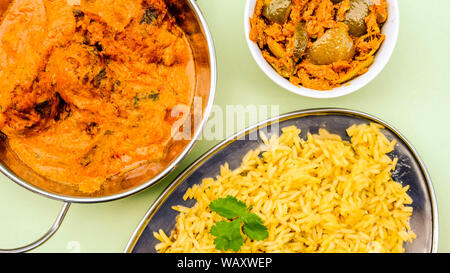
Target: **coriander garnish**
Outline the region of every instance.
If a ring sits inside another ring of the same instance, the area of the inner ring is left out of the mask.
[[[218,250],[232,250],[237,252],[244,243],[244,239],[241,233],[243,223],[243,233],[253,240],[265,240],[268,236],[268,229],[264,226],[260,217],[253,213],[249,212],[250,208],[247,208],[246,204],[232,196],[228,196],[225,198],[218,199],[210,203],[210,209],[225,218],[232,220],[231,222],[223,221],[217,222],[211,229],[210,233],[215,237],[214,244]]]
[[[102,68],[99,73],[95,76],[94,77],[91,82],[92,84],[95,88],[99,88],[101,84],[102,80],[106,79],[107,77],[106,72],[106,68]]]
[[[158,16],[157,11],[152,9],[153,8],[147,8],[145,11],[143,16],[140,22],[140,24],[146,23],[144,24],[150,24],[155,20],[156,20]]]

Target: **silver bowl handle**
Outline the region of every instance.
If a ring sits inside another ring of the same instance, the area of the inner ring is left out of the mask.
[[[52,227],[39,239],[25,246],[17,248],[11,249],[0,249],[0,253],[18,253],[27,252],[32,250],[40,246],[46,242],[48,240],[56,233],[63,221],[70,207],[71,203],[65,202],[61,210],[60,210],[59,214]]]

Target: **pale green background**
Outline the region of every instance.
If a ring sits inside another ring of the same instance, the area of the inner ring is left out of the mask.
[[[402,132],[415,146],[431,173],[439,207],[440,233],[439,252],[450,252],[450,144],[449,140],[450,96],[450,20],[448,16],[450,0],[400,0],[401,22],[400,37],[392,59],[382,73],[370,84],[356,93],[339,99],[325,100],[308,99],[288,92],[278,87],[263,74],[251,57],[244,38],[243,21],[244,0],[198,0],[199,4],[209,24],[216,46],[218,69],[218,83],[215,104],[221,106],[240,104],[272,105],[279,104],[281,113],[302,109],[321,107],[340,107],[358,110],[374,115],[386,121]],[[110,203],[86,205],[72,205],[64,223],[58,233],[36,252],[71,252],[73,246],[80,246],[81,252],[122,252],[135,228],[155,199],[174,177],[217,142],[200,141],[189,155],[169,178],[156,186],[134,196]],[[19,246],[35,239],[47,231],[63,204],[31,193],[1,175],[0,180],[0,248]]]

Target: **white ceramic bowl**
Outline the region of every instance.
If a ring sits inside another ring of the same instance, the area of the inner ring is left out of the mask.
[[[381,31],[386,35],[386,39],[376,54],[374,62],[366,73],[350,81],[345,83],[341,86],[328,91],[320,91],[294,85],[277,73],[272,67],[263,57],[260,48],[249,38],[250,28],[250,24],[249,20],[253,16],[256,0],[247,0],[245,8],[244,20],[245,34],[248,45],[253,57],[259,66],[267,76],[280,86],[287,90],[299,95],[314,98],[335,98],[350,94],[362,88],[374,79],[382,70],[388,62],[394,50],[398,38],[400,17],[399,13],[398,0],[387,0],[388,6],[388,19]]]

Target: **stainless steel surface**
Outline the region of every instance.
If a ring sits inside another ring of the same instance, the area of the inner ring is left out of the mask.
[[[195,200],[184,201],[182,198],[186,190],[196,184],[201,183],[202,179],[208,177],[215,177],[219,172],[220,166],[228,161],[231,169],[237,168],[240,164],[243,157],[249,150],[259,147],[262,142],[258,135],[260,130],[269,135],[273,134],[267,130],[269,125],[279,125],[274,132],[280,134],[280,129],[287,126],[294,125],[302,129],[301,137],[305,137],[307,132],[317,133],[319,128],[323,128],[348,140],[345,130],[353,124],[373,122],[384,125],[383,133],[391,140],[396,138],[397,144],[391,156],[399,158],[397,169],[392,175],[395,180],[410,186],[409,194],[413,200],[413,214],[410,221],[412,228],[417,235],[417,239],[410,243],[405,244],[406,251],[415,253],[420,252],[438,252],[438,215],[436,199],[430,176],[423,162],[414,148],[396,129],[383,121],[370,115],[352,110],[338,109],[313,109],[289,113],[281,116],[258,124],[225,140],[209,151],[194,163],[177,178],[160,196],[147,212],[131,237],[124,252],[155,252],[154,246],[159,242],[153,237],[153,232],[162,229],[169,235],[175,224],[175,219],[178,213],[172,209],[172,206],[179,205],[190,207],[195,204]]]

